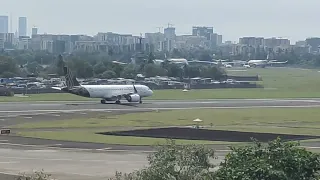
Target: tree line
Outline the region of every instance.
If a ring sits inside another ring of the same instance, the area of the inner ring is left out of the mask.
[[[170,52],[147,52],[139,53],[135,52],[129,53],[123,53],[114,51],[106,52],[96,52],[88,53],[80,52],[63,55],[66,62],[78,77],[87,78],[92,77],[111,78],[115,77],[132,78],[137,74],[143,74],[148,77],[159,75],[163,75],[177,77],[196,77],[200,76],[218,79],[226,73],[218,67],[198,66],[183,66],[183,67],[165,62],[160,66],[153,63],[153,59],[180,58],[184,58],[188,60],[193,60],[193,59],[209,61],[213,59],[235,60],[266,59],[268,53],[271,58],[281,61],[288,61],[288,65],[304,67],[320,67],[320,55],[301,52],[297,49],[288,49],[284,50],[279,48],[278,50],[259,48],[246,47],[234,55],[226,52],[220,49],[211,50],[201,49],[193,49],[189,50],[181,49],[175,49]],[[61,68],[56,66],[59,62],[58,55],[42,51],[14,50],[16,51],[0,52],[0,70],[3,69],[0,73],[0,77],[25,76],[28,74],[35,74],[41,76],[45,76],[49,74],[61,73]],[[133,56],[136,60],[137,65],[126,65],[128,66],[110,63],[115,60],[127,63],[130,63]]]
[[[253,139],[253,143],[245,146],[235,147],[230,148],[231,152],[226,155],[224,160],[220,163],[218,167],[209,161],[216,158],[214,150],[202,145],[178,145],[172,140],[168,140],[166,144],[156,146],[156,151],[148,156],[148,167],[129,173],[116,172],[115,177],[108,180],[148,180],[152,179],[159,180],[263,180],[317,180],[320,178],[319,174],[320,166],[320,154],[310,152],[303,148],[299,147],[300,143],[290,142],[285,142],[278,138],[267,143],[262,143]],[[34,176],[28,177],[32,180],[47,180],[51,178],[50,175],[38,171]]]
[[[108,79],[113,78],[126,78],[135,79],[137,74],[141,74],[146,77],[165,76],[182,78],[205,77],[216,79],[219,79],[226,74],[224,70],[218,67],[212,66],[192,66],[172,64],[167,61],[165,61],[159,65],[154,63],[155,56],[151,52],[148,56],[136,59],[137,64],[130,64],[125,65],[112,62],[108,57],[102,57],[92,56],[92,59],[88,59],[83,56],[77,55],[70,55],[66,56],[62,59],[47,54],[25,62],[10,56],[0,56],[0,76],[4,77],[25,76],[29,74],[32,74],[44,77],[49,74],[54,74],[63,75],[63,71],[62,66],[67,65],[78,78],[93,78],[91,77]],[[53,59],[49,65],[44,63],[49,63],[47,59]]]

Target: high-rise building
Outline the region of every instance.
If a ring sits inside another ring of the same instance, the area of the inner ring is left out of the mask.
[[[278,38],[272,37],[274,38],[268,38],[264,40],[265,44],[265,46],[270,47],[268,48],[273,48],[279,46],[285,47],[289,47],[290,45],[290,40],[285,38]]]
[[[193,26],[192,29],[192,35],[195,36],[200,36],[208,38],[206,39],[209,40],[210,40],[211,33],[212,35],[214,31],[213,27],[205,27]]]
[[[27,18],[25,17],[19,17],[19,29],[18,27],[19,36],[27,36]]]
[[[32,30],[32,36],[35,35],[39,34],[38,33],[38,28],[37,27],[33,27]]]
[[[166,28],[164,30],[164,34],[165,38],[170,39],[175,39],[176,34],[175,33],[175,28],[171,27]]]
[[[255,47],[262,46],[264,45],[264,38],[262,37],[241,37],[243,38],[239,38],[239,44],[244,45]]]
[[[218,35],[217,40],[217,45],[221,45],[223,41],[223,39],[222,35]]]
[[[8,16],[0,16],[0,33],[8,33],[9,29],[8,31],[8,23],[9,25],[8,18],[9,20]]]

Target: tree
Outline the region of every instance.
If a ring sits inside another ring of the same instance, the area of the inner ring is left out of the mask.
[[[18,67],[16,63],[12,58],[4,56],[0,56],[0,73],[7,72],[5,71],[10,72],[14,74],[18,73]]]
[[[201,70],[201,77],[212,78],[218,80],[220,79],[226,74],[222,69],[215,66],[211,66],[207,67],[202,67]]]
[[[27,64],[26,67],[29,72],[34,74],[38,74],[42,68],[36,61],[34,61],[32,62]]]
[[[203,145],[185,145],[181,146],[177,145],[174,140],[168,140],[165,145],[160,145],[156,146],[156,152],[148,156],[149,166],[139,171],[136,171],[132,173],[123,175],[120,173],[115,174],[117,179],[147,180],[153,179],[160,180],[189,180],[212,179],[214,174],[210,169],[214,167],[214,165],[210,163],[210,159],[214,158],[214,151],[208,148]]]
[[[115,72],[117,77],[120,77],[122,70],[123,72],[124,67],[122,65],[118,64],[113,64],[112,68],[112,72],[113,70]]]
[[[108,70],[104,72],[100,75],[100,78],[107,79],[116,78],[117,76],[115,72],[111,70]]]
[[[17,75],[13,73],[8,71],[4,71],[6,72],[2,72],[0,75],[1,77],[6,78],[11,78]]]
[[[133,65],[129,65],[125,67],[121,73],[121,77],[125,78],[134,79],[138,73],[138,72],[137,68]]]
[[[147,77],[162,76],[166,75],[166,73],[165,69],[164,69],[161,67],[154,64],[146,64],[144,67],[144,75]]]
[[[174,64],[168,64],[167,69],[166,67],[167,71],[167,76],[172,77],[182,77],[183,75],[183,68],[178,65]]]
[[[98,75],[106,71],[107,69],[104,64],[103,62],[100,62],[98,63],[93,66],[93,70],[95,75]]]
[[[235,148],[236,147],[231,148],[232,152],[227,155],[224,162],[221,163],[219,169],[216,174],[216,180],[234,179],[239,180],[245,179],[252,180],[256,179],[273,180],[299,180],[297,179],[314,180],[319,177],[318,173],[320,169],[320,155],[313,153],[299,147],[299,143],[289,142],[282,142],[279,137],[275,140],[270,142],[266,145],[262,145],[259,141],[254,141],[253,145]]]
[[[73,68],[76,73],[76,76],[80,78],[85,78],[92,77],[93,75],[93,67],[88,63],[89,62],[82,59],[74,58],[73,57],[70,63],[70,64]]]
[[[194,78],[195,77],[200,77],[200,67],[196,66],[185,66],[184,69],[184,77]]]
[[[148,64],[153,64],[154,63],[155,57],[153,53],[151,52],[150,51],[148,58]]]

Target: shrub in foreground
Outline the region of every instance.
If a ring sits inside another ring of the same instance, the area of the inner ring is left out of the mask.
[[[219,166],[219,170],[213,171],[214,165],[210,163],[211,159],[215,158],[213,150],[202,145],[187,145],[179,146],[172,140],[168,140],[166,144],[156,147],[156,152],[148,156],[149,166],[137,171],[128,174],[117,172],[114,178],[108,180],[148,180],[152,179],[157,180],[258,180],[262,179],[267,180],[314,180],[319,179],[320,163],[320,158],[319,154],[313,153],[299,147],[300,143],[288,142],[284,142],[279,138],[266,144],[254,140],[252,145],[237,147],[231,147],[231,152],[226,155],[225,159]],[[49,180],[50,177],[41,172],[37,172],[30,180]]]

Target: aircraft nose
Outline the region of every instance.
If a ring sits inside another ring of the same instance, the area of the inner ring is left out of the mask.
[[[153,92],[150,88],[150,91],[149,92],[151,96],[153,94]]]

